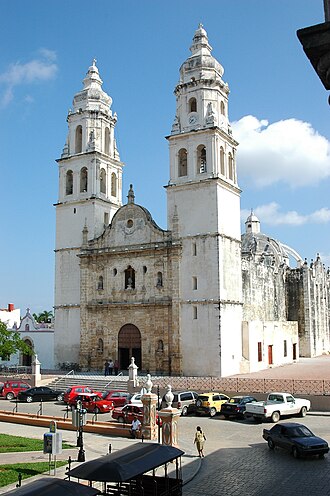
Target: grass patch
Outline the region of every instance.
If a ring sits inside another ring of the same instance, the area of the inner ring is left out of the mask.
[[[19,482],[18,481],[18,474],[20,473],[22,476],[22,480],[31,477],[47,472],[48,474],[49,466],[48,462],[38,462],[34,463],[22,463],[6,465],[0,465],[0,487]],[[57,467],[59,467],[67,464],[67,461],[57,461]]]
[[[43,439],[34,439],[4,434],[0,434],[0,453],[16,452],[37,451],[43,451]],[[62,442],[62,448],[65,449],[73,448],[75,446]]]

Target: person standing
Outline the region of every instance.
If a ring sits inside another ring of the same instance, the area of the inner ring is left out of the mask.
[[[114,371],[115,375],[118,375],[119,369],[119,361],[117,360],[115,360],[114,365]]]
[[[200,426],[197,426],[195,435],[194,444],[196,444],[196,447],[200,458],[204,457],[204,451],[203,453],[204,446],[205,440],[206,442],[206,437],[202,430]]]
[[[112,359],[110,359],[109,364],[109,375],[113,375],[114,363]]]
[[[134,439],[138,437],[141,427],[141,423],[136,414],[134,417],[131,426],[130,433],[131,435]]]
[[[109,375],[109,360],[106,360],[104,364],[104,375],[107,376]]]

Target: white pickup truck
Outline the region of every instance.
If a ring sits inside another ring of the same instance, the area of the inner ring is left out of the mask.
[[[269,419],[275,423],[280,420],[281,416],[299,415],[303,418],[310,409],[311,405],[310,401],[305,399],[295,398],[290,393],[277,392],[273,392],[268,395],[268,397],[266,401],[255,402],[246,404],[245,417],[252,417],[255,419]]]

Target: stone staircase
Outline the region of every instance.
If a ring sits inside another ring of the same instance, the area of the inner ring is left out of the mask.
[[[115,376],[105,376],[86,373],[76,373],[74,374],[68,374],[63,376],[59,376],[44,384],[44,385],[56,390],[65,391],[68,387],[76,385],[85,385],[96,391],[114,390],[113,389],[128,391],[127,380],[128,382],[128,376],[121,375]]]

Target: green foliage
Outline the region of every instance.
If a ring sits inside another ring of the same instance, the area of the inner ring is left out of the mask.
[[[19,472],[22,476],[22,479],[26,479],[33,476],[48,472],[49,468],[49,463],[47,462],[27,463],[23,463],[4,465],[0,465],[0,487],[17,482]],[[67,464],[67,461],[57,461],[57,467],[62,466]]]
[[[0,321],[0,357],[6,358],[13,354],[14,354],[18,351],[22,352],[23,354],[27,354],[32,355],[33,352],[31,348],[27,345],[25,341],[21,339],[19,333],[15,331],[8,330],[5,324]]]
[[[44,310],[44,311],[38,314],[38,315],[34,313],[33,316],[35,320],[39,323],[48,323],[50,322],[52,317],[53,317],[53,313],[50,311]]]
[[[4,434],[0,434],[0,453],[15,452],[38,451],[43,451],[43,439],[35,439],[27,438],[19,436],[15,436]],[[62,449],[69,449],[75,446],[62,442]]]

